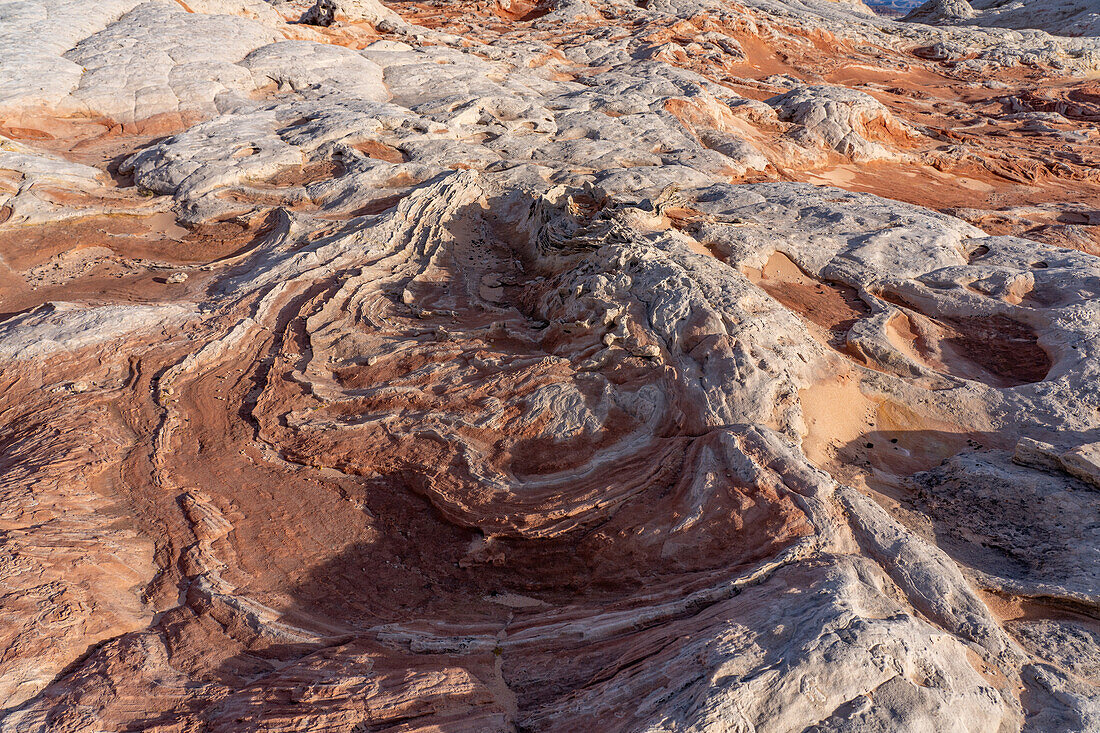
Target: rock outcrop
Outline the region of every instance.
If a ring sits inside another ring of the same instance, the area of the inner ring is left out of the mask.
[[[0,731],[530,731],[811,730],[1091,731],[1099,728],[1100,590],[1096,493],[1100,484],[1100,149],[1099,39],[891,22],[853,1],[336,2],[19,0],[0,7]]]
[[[915,132],[897,120],[883,104],[866,93],[844,87],[803,85],[767,101],[777,112],[780,120],[796,124],[787,134],[800,143],[820,146],[837,152],[856,161],[861,161],[897,156],[894,152],[872,140],[880,140],[896,148],[917,137]]]
[[[344,22],[366,22],[376,26],[381,23],[400,24],[400,16],[387,8],[378,0],[318,0],[301,18],[300,22],[307,24],[328,27],[339,21]]]
[[[929,0],[905,16],[904,20],[912,22],[918,22],[934,24],[958,22],[973,19],[976,15],[975,10],[967,0]]]
[[[1041,0],[1029,2],[1004,2],[1000,0],[975,0],[971,3],[966,0],[930,0],[906,15],[905,20],[931,24],[955,23],[1022,30],[1027,29],[1038,29],[1060,36],[1100,36],[1100,7],[1088,0]]]

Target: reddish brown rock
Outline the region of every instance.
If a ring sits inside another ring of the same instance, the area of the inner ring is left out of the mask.
[[[1098,199],[1094,41],[903,25],[873,17],[861,3],[507,2],[272,3],[212,0],[170,6],[115,0],[93,8],[36,0],[0,34],[0,701],[1,731],[826,730],[1092,730],[1100,719],[1092,664],[1100,653],[1096,543]],[[14,36],[37,41],[13,65]]]

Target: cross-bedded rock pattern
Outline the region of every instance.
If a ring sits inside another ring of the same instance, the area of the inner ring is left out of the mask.
[[[258,0],[87,3],[17,0],[0,4],[0,415],[1,730],[759,730],[1094,730],[1100,723],[1096,565],[1100,452],[1096,144],[1098,40],[891,22],[858,3],[627,1],[267,4]]]

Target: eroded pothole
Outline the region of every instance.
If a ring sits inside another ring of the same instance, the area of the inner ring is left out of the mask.
[[[774,252],[760,271],[754,268],[744,268],[743,272],[751,281],[784,306],[824,330],[824,339],[832,348],[847,354],[846,338],[848,332],[857,321],[871,313],[871,309],[863,302],[855,288],[838,283],[819,280],[805,273],[786,254]]]
[[[933,318],[902,304],[905,308],[888,321],[887,335],[892,345],[911,360],[934,371],[1000,388],[1012,387],[1039,382],[1045,379],[1052,366],[1052,359],[1038,343],[1038,336],[1030,326],[1003,315],[979,316],[938,316]]]

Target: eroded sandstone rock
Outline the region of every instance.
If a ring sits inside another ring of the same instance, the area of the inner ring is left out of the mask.
[[[1097,39],[898,23],[872,16],[861,3],[754,1],[351,3],[81,3],[23,0],[0,7],[0,60],[23,54],[25,67],[0,62],[0,628],[0,730],[971,730],[1092,730],[1098,721],[1096,524],[1100,294],[1096,230],[1095,87]]]
[[[307,24],[328,27],[339,20],[354,22],[365,22],[375,25],[382,23],[396,24],[401,22],[398,15],[385,7],[379,0],[319,0],[302,16],[300,22]]]
[[[908,21],[930,23],[938,23],[969,20],[975,17],[976,13],[974,9],[967,0],[930,0],[908,14],[904,20]]]

